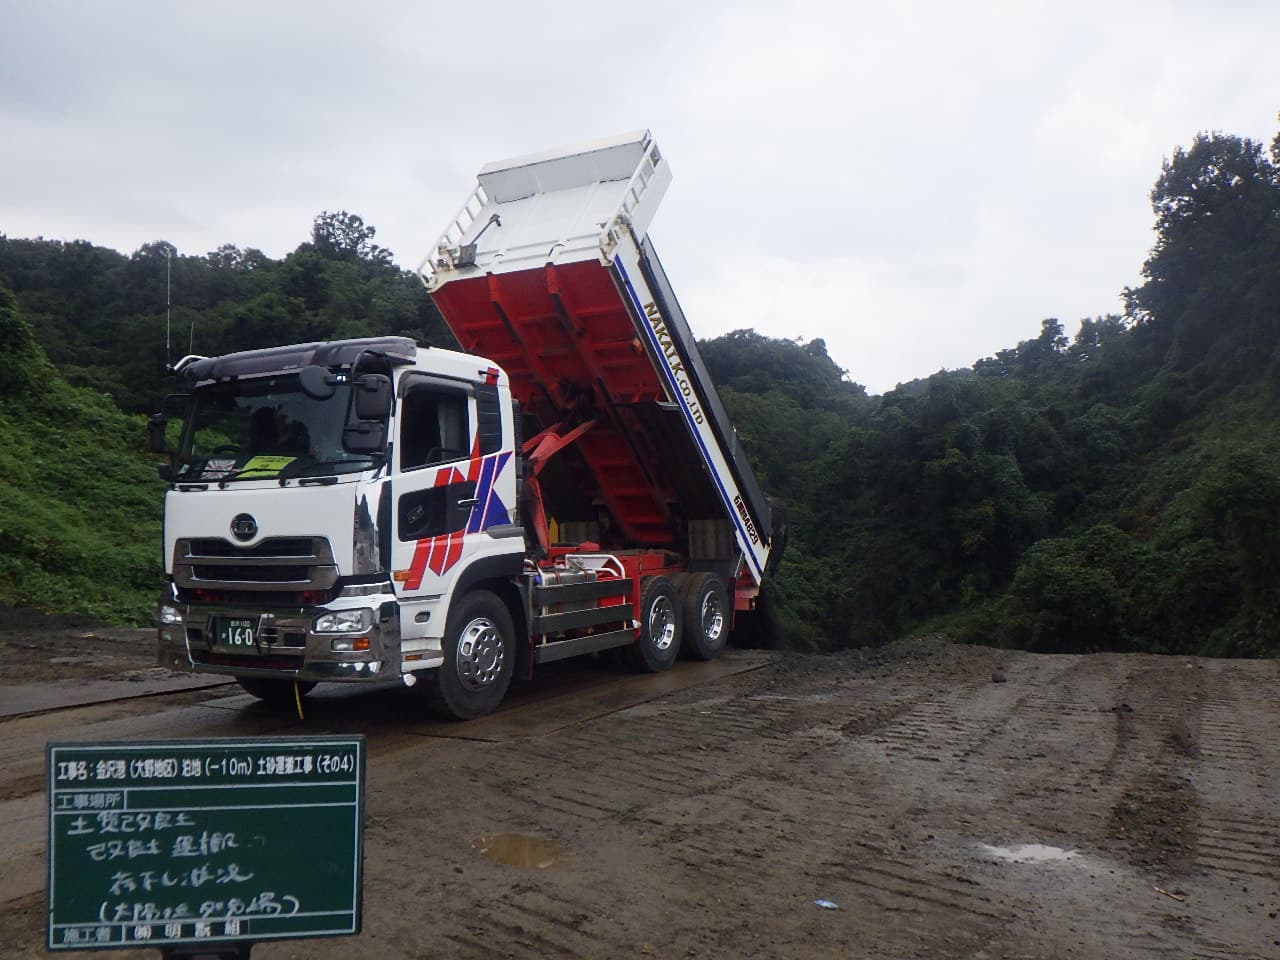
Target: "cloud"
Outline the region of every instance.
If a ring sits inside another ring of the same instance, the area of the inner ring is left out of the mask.
[[[0,229],[13,236],[81,237],[128,252],[160,238],[198,254],[229,242],[282,256],[304,239],[320,210],[346,209],[362,215],[403,266],[416,267],[487,161],[649,126],[676,174],[652,231],[697,333],[705,336],[746,324],[772,336],[824,337],[835,360],[873,390],[972,360],[1037,334],[1042,318],[1057,315],[1071,331],[1079,318],[1117,310],[1120,289],[1135,282],[1152,240],[1148,195],[1164,157],[1205,128],[1271,139],[1280,69],[1269,48],[1280,24],[1280,9],[1262,2],[1233,5],[1234,16],[1196,4],[911,3],[747,2],[720,7],[658,1],[635,9],[569,1],[550,8],[499,0],[485,6],[235,2],[217,4],[13,4],[0,49]]]

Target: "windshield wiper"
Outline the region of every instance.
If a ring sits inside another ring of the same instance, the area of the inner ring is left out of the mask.
[[[217,478],[217,484],[220,489],[224,489],[227,483],[239,479],[244,470],[237,470]],[[271,479],[268,477],[263,477],[259,479]],[[252,476],[248,479],[254,479]]]
[[[289,465],[281,470],[281,479],[298,480],[306,478],[335,478],[339,474],[356,472],[367,469],[377,461],[375,457],[357,457],[353,458],[318,460],[310,460]]]
[[[188,484],[203,484],[216,483],[220,489],[237,480],[278,480],[283,484],[288,481],[296,481],[300,483],[329,484],[338,482],[338,475],[367,469],[376,464],[378,457],[359,457],[343,459],[321,460],[287,464],[274,473],[266,473],[263,467],[248,466],[215,476],[204,477],[203,471],[194,473],[189,477],[180,478],[177,482]]]

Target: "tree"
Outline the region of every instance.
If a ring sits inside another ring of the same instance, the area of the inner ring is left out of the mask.
[[[50,374],[49,366],[37,344],[30,327],[19,311],[17,303],[11,292],[0,285],[0,364],[6,372],[0,379],[0,399],[8,395],[19,399],[32,390],[38,390],[40,382]]]
[[[1217,133],[1200,133],[1189,149],[1178,148],[1165,163],[1151,195],[1158,239],[1143,269],[1144,285],[1125,291],[1131,317],[1141,324],[1161,323],[1171,326],[1178,321],[1193,295],[1225,262],[1244,253],[1258,250],[1258,244],[1280,213],[1280,177],[1261,144],[1250,139]]]
[[[205,256],[211,269],[238,272],[248,272],[269,267],[270,261],[261,250],[251,247],[241,249],[233,244],[223,244]]]
[[[1280,458],[1274,448],[1248,447],[1236,451],[1210,475],[1198,490],[1201,509],[1214,525],[1217,541],[1225,544],[1234,556],[1244,603],[1237,618],[1237,652],[1255,655],[1275,646],[1280,639]]]
[[[312,244],[317,252],[328,259],[351,261],[361,260],[382,265],[390,265],[393,259],[390,251],[372,242],[377,230],[366,224],[360,216],[344,211],[331,212],[323,211],[314,221],[312,232]]]
[[[767,337],[752,330],[740,329],[701,343],[704,359],[717,386],[731,388],[744,393],[766,393],[779,390],[803,407],[839,405],[846,412],[866,396],[865,388],[849,380],[846,373],[828,355],[824,340],[818,339],[807,342]]]
[[[1130,326],[1123,317],[1112,314],[1105,316],[1082,319],[1080,328],[1067,351],[1069,358],[1077,362],[1095,361],[1101,359],[1117,341],[1122,341]]]
[[[1138,548],[1117,528],[1104,524],[1087,529],[1073,538],[1043,539],[1027,550],[1019,565],[1012,585],[1009,633],[1017,646],[1040,652],[1076,652],[1094,649],[1124,649],[1128,638],[1125,625],[1129,600],[1125,587],[1126,571],[1133,568]]]

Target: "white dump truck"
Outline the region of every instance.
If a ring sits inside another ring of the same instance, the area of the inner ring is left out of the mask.
[[[639,671],[663,671],[681,654],[707,660],[720,654],[738,612],[750,610],[782,549],[781,510],[761,493],[699,356],[694,338],[645,232],[671,177],[652,138],[647,132],[488,165],[419,272],[464,353],[392,337],[292,345],[181,361],[175,368],[185,388],[180,438],[171,444],[164,415],[151,418],[151,447],[171,455],[165,504],[164,555],[168,586],[158,611],[161,665],[229,676],[261,699],[290,701],[319,682],[418,682],[436,712],[459,720],[483,715],[499,705],[515,672],[565,657],[610,650]]]

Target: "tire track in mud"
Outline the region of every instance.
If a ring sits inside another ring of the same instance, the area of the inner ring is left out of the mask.
[[[928,770],[929,777],[945,776],[941,769],[996,738],[1021,699],[1006,687],[995,700],[974,695],[991,687],[990,673],[984,678],[968,677],[951,686],[879,693],[874,701],[851,703],[847,696],[826,708],[814,703],[795,718],[796,735],[782,758],[791,775],[754,777],[735,784],[716,799],[725,819],[710,829],[703,823],[695,841],[672,829],[661,841],[688,874],[712,882],[736,864],[712,853],[738,847],[738,861],[753,860],[762,882],[789,884],[836,897],[842,905],[841,921],[856,945],[894,955],[896,938],[908,936],[936,956],[967,955],[984,941],[984,930],[1016,920],[1017,911],[999,902],[960,866],[916,854],[932,838],[895,822],[925,812],[912,796],[886,797],[888,764],[895,764],[894,780],[904,764]],[[758,833],[764,839],[745,845],[740,837]],[[808,773],[804,783],[795,781],[796,767]],[[814,858],[824,847],[838,855]]]
[[[968,876],[940,869],[923,870],[906,861],[878,860],[873,864],[835,865],[833,877],[851,886],[859,902],[858,909],[873,908],[869,913],[903,914],[927,919],[929,928],[945,927],[949,937],[974,942],[981,941],[994,923],[1002,927],[1018,919],[1019,913],[1002,905],[996,896],[986,894],[982,884]]]
[[[684,697],[648,704],[585,729],[539,740],[518,749],[526,762],[542,766],[545,776],[514,776],[519,766],[484,776],[491,785],[503,789],[511,801],[552,813],[551,832],[575,830],[574,821],[639,823],[639,842],[672,873],[674,888],[732,892],[748,881],[776,888],[807,881],[817,888],[832,883],[832,866],[814,857],[815,829],[840,837],[851,823],[874,821],[882,813],[861,797],[830,787],[829,774],[811,771],[825,787],[816,789],[797,783],[795,766],[821,750],[821,744],[791,732],[815,728],[876,730],[917,706],[920,692],[914,694],[850,711],[849,702],[825,694],[796,697],[750,691],[726,698]],[[701,930],[722,948],[735,942],[747,949],[767,934],[759,920],[704,919]],[[591,943],[581,930],[570,939],[539,942],[538,949],[547,955],[601,954],[602,942]],[[521,898],[508,896],[494,911],[516,938],[533,927]],[[635,942],[616,944],[619,954],[635,955]],[[780,791],[785,791],[785,811],[769,802]],[[744,740],[752,745],[748,752],[739,749]],[[550,938],[553,925],[541,932]]]
[[[1100,793],[1112,795],[1100,849],[1117,852],[1133,872],[1134,892],[1153,888],[1161,896],[1135,904],[1127,926],[1111,916],[1102,917],[1095,932],[1146,955],[1211,960],[1280,954],[1265,934],[1263,902],[1276,909],[1273,857],[1270,889],[1260,897],[1256,914],[1238,908],[1241,893],[1257,894],[1257,879],[1241,874],[1254,868],[1255,844],[1260,840],[1280,847],[1275,820],[1232,821],[1259,800],[1269,806],[1268,790],[1236,790],[1231,785],[1253,777],[1257,755],[1233,715],[1242,710],[1257,717],[1260,706],[1236,689],[1215,693],[1211,668],[1205,662],[1163,657],[1127,674],[1116,694],[1113,750],[1096,774]],[[1226,798],[1229,814],[1217,813]]]
[[[874,756],[896,768],[934,766],[940,779],[964,783],[966,763],[984,765],[980,778],[1001,802],[1018,802],[1026,825],[1051,830],[1058,826],[1053,814],[1027,815],[1027,807],[1071,790],[1051,774],[1064,767],[1081,767],[1076,785],[1096,794],[1093,804],[1102,812],[1133,808],[1122,838],[1138,865],[1165,871],[1195,845],[1197,799],[1185,776],[1203,748],[1207,761],[1237,764],[1255,756],[1252,742],[1216,715],[1211,701],[1201,716],[1199,697],[1169,675],[1186,665],[1173,663],[1112,680],[1106,702],[1087,701],[1080,692],[1121,669],[1101,659],[1065,662],[1009,695],[1019,680],[1015,663],[1005,696],[975,700],[987,684],[971,678],[951,688],[851,705],[820,696],[750,698],[707,706],[665,704],[619,733],[632,749],[615,749],[604,765],[627,763],[637,788],[652,787],[655,766],[670,773],[663,797],[694,800],[714,789],[691,751],[731,748],[733,741],[761,730],[759,707],[772,704],[768,756],[801,768],[814,761],[809,788],[794,783],[794,772],[743,769],[744,777],[722,788],[715,800],[728,819],[687,830],[656,831],[653,841],[685,879],[710,886],[751,869],[770,885],[796,878],[824,888],[839,885],[849,918],[871,923],[890,915],[919,942],[932,942],[940,957],[977,942],[985,929],[1015,923],[1024,913],[974,889],[973,874],[963,866],[928,864],[893,853],[901,846],[871,794],[845,793],[829,762],[832,751]],[[1150,922],[1094,917],[1090,936],[1129,956],[1220,958],[1242,956],[1240,935],[1215,936],[1207,923],[1164,927],[1159,903],[1144,911]],[[1222,817],[1206,820],[1200,833],[1213,832],[1196,866],[1256,880],[1273,878],[1259,845],[1277,842],[1275,821],[1232,822]],[[813,833],[838,837],[853,822],[862,829],[841,858],[812,861]],[[782,807],[770,804],[766,794],[783,786],[792,822],[778,820]],[[737,719],[708,734],[695,718],[714,714]],[[1095,850],[1118,838],[1094,835],[1080,838]],[[950,931],[945,938],[935,936],[940,923]],[[1262,877],[1242,872],[1261,865]],[[633,750],[636,741],[658,745]]]
[[[1280,821],[1269,819],[1242,821],[1219,816],[1206,816],[1202,822],[1200,843],[1196,866],[1203,871],[1220,874],[1246,881],[1254,877],[1280,884]]]
[[[1082,849],[1084,858],[1075,878],[1061,890],[1061,903],[1048,898],[1039,904],[1039,913],[1069,924],[1076,917],[1089,918],[1080,929],[1085,939],[1118,956],[1187,957],[1188,938],[1164,925],[1170,903],[1151,891],[1169,875],[1185,875],[1195,846],[1198,800],[1187,780],[1197,725],[1197,686],[1187,689],[1188,666],[1185,660],[1134,661],[1128,658],[1103,655],[1086,658],[1060,687],[1027,705],[1043,722],[1058,718],[1073,736],[1047,735],[1044,748],[1060,769],[1082,769],[1074,784],[1045,766],[1043,785],[1026,793],[1024,799],[1047,801],[1054,798],[1053,810],[1068,806],[1096,813],[1085,821],[1074,817],[1075,836],[1064,837],[1065,844]],[[1100,898],[1126,904],[1118,911],[1090,909]],[[1050,831],[1057,825],[1053,814],[1027,819]]]
[[[549,917],[544,913],[530,909],[517,900],[508,899],[501,905],[500,912],[488,905],[481,918],[465,920],[463,924],[466,933],[448,933],[445,938],[460,949],[460,956],[473,956],[481,960],[491,960],[499,949],[510,955],[513,950],[529,951],[527,955],[568,960],[597,956],[601,942],[590,934],[573,935],[577,932],[566,925],[562,917]],[[570,944],[569,940],[578,941],[579,949]]]
[[[739,702],[714,702],[714,707],[698,702],[676,705],[665,702],[635,708],[624,717],[612,718],[550,738],[513,746],[510,751],[536,762],[573,771],[569,781],[577,791],[602,797],[618,794],[617,786],[624,787],[625,805],[614,804],[610,809],[617,815],[656,795],[696,793],[705,788],[707,765],[699,756],[707,752],[715,753],[719,762],[743,738],[763,743],[783,737],[775,730],[793,716],[794,705],[765,704],[759,710],[751,700]],[[511,784],[513,790],[541,789],[538,781],[527,779]],[[495,771],[493,775],[502,780],[509,779],[511,773]]]
[[[1257,722],[1280,713],[1277,681],[1233,663],[1189,670],[1181,660],[1149,657],[1051,657],[958,647],[907,662],[843,670],[841,658],[796,659],[790,666],[682,691],[573,726],[505,743],[377,733],[395,748],[373,750],[366,834],[366,934],[359,939],[264,945],[254,953],[269,958],[442,958],[763,957],[797,960],[820,956],[945,960],[977,957],[1204,958],[1280,957],[1275,922],[1258,901],[1279,907],[1275,863],[1280,859],[1275,728]],[[1148,857],[1139,841],[1110,835],[1111,816],[1122,801],[1134,803],[1133,824],[1154,829],[1180,791],[1195,858],[1184,875],[1157,842]],[[475,840],[487,832],[524,831],[562,846],[565,860],[544,870],[517,869],[482,857]],[[1081,850],[1074,862],[1012,865],[978,852],[977,845],[1040,842]],[[1153,884],[1184,898],[1177,902],[1152,890]],[[818,898],[838,902],[840,910],[819,909]],[[1007,682],[993,682],[995,664]]]
[[[481,768],[469,771],[487,792],[502,796],[504,809],[536,811],[539,834],[568,838],[579,867],[589,868],[593,860],[609,851],[583,848],[571,838],[612,834],[622,827],[622,856],[660,864],[681,874],[680,890],[714,884],[733,872],[745,853],[729,844],[731,828],[705,820],[706,807],[726,804],[719,794],[735,783],[733,751],[745,738],[764,746],[784,736],[776,730],[791,721],[798,701],[747,697],[705,699],[705,692],[641,705],[623,713],[531,741],[500,745]],[[646,891],[620,891],[607,882],[586,892],[576,887],[573,896],[559,896],[552,875],[535,885],[516,883],[486,904],[483,918],[447,935],[450,956],[484,958],[507,955],[567,958],[638,955],[636,933],[610,921],[619,896],[646,897]],[[679,809],[686,804],[697,830],[683,835],[671,831],[679,828]],[[671,921],[687,937],[706,935],[683,920]],[[674,931],[654,930],[653,941],[659,944]],[[624,850],[630,841],[643,849],[632,854]]]
[[[1017,920],[1021,911],[991,890],[956,848],[970,844],[959,833],[982,831],[983,809],[992,794],[1001,791],[1003,778],[992,776],[992,759],[1022,755],[1010,735],[1034,695],[1016,658],[1011,658],[1004,684],[996,684],[989,674],[968,678],[880,714],[881,723],[846,723],[842,732],[857,734],[851,747],[856,761],[876,760],[879,775],[862,806],[879,814],[863,814],[856,822],[874,827],[846,840],[841,857],[825,860],[831,878],[873,942],[890,955],[904,933],[936,956],[968,956],[990,941],[992,928],[1001,929]],[[889,936],[881,940],[878,932],[887,917],[892,920]],[[931,830],[950,835],[948,843],[938,842]],[[1066,662],[1055,666],[1055,673],[1071,669]]]
[[[1098,658],[1116,672],[1111,702],[1095,705],[1098,735],[1108,726],[1110,747],[1084,780],[1096,794],[1099,813],[1097,830],[1081,839],[1099,856],[1120,861],[1109,871],[1124,878],[1116,894],[1123,899],[1137,898],[1125,912],[1105,912],[1092,918],[1090,933],[1098,942],[1122,945],[1122,951],[1138,956],[1181,958],[1188,956],[1189,936],[1168,922],[1170,901],[1141,893],[1166,884],[1179,890],[1175,882],[1189,872],[1197,836],[1198,798],[1187,777],[1193,761],[1195,733],[1198,727],[1199,679],[1184,659],[1156,660],[1135,671],[1124,657]]]
[[[945,781],[979,782],[969,766],[981,767],[980,782],[995,793],[1010,780],[1019,785],[1025,778],[1019,769],[999,769],[1011,762],[1034,766],[1036,761],[1050,759],[1042,740],[1060,738],[1064,747],[1075,743],[1079,738],[1066,727],[1059,734],[1056,721],[1076,715],[1093,716],[1095,711],[1081,711],[1077,704],[1043,696],[1039,691],[1047,683],[1033,679],[1014,660],[1004,684],[995,684],[988,678],[972,678],[929,697],[903,703],[886,722],[868,727],[854,726],[864,749],[881,759],[943,765],[932,776]],[[1058,683],[1086,665],[1066,659],[1054,663],[1050,683]],[[1053,756],[1055,766],[1064,759],[1060,752]]]
[[[901,706],[888,724],[870,724],[862,737],[863,754],[895,766],[887,780],[899,793],[904,815],[976,833],[984,823],[1021,842],[1050,842],[1106,850],[1108,838],[1089,833],[1071,834],[1055,809],[1068,805],[1096,809],[1103,819],[1120,797],[1160,793],[1164,801],[1155,821],[1171,820],[1174,838],[1179,824],[1193,820],[1194,792],[1154,779],[1156,772],[1177,768],[1163,757],[1159,744],[1186,740],[1190,727],[1188,707],[1180,696],[1164,694],[1144,676],[1117,674],[1124,667],[1106,658],[1062,658],[1028,676],[1017,659],[1009,667],[1006,685],[996,689],[971,679],[944,694]],[[931,833],[922,847],[917,836],[902,844],[892,835],[879,845],[864,838],[850,847],[846,864],[831,862],[834,877],[859,890],[878,911],[925,917],[931,929],[944,924],[953,936],[937,949],[952,949],[1023,918],[1055,911],[1053,906],[1023,893],[1011,900],[982,892],[985,874],[956,856],[931,858],[925,852]],[[1135,926],[1131,917],[1092,917],[1088,938],[1115,947],[1117,955],[1185,957],[1185,941],[1158,928],[1159,906],[1143,911],[1152,921]],[[911,770],[928,785],[914,795],[903,792]],[[1076,909],[1087,909],[1096,896],[1078,891],[1069,897]],[[929,818],[931,799],[939,801],[936,817]],[[1104,862],[1087,868],[1106,872]],[[990,817],[984,805],[1003,814]],[[1080,770],[1073,779],[1062,772]]]
[[[1276,791],[1280,760],[1277,726],[1250,724],[1246,717],[1262,715],[1280,719],[1280,699],[1274,677],[1226,677],[1216,670],[1210,680],[1210,694],[1204,699],[1199,745],[1200,764],[1193,777],[1206,801],[1195,866],[1203,873],[1219,877],[1275,912],[1280,905],[1280,820],[1277,816]],[[1280,933],[1280,923],[1272,926]]]

